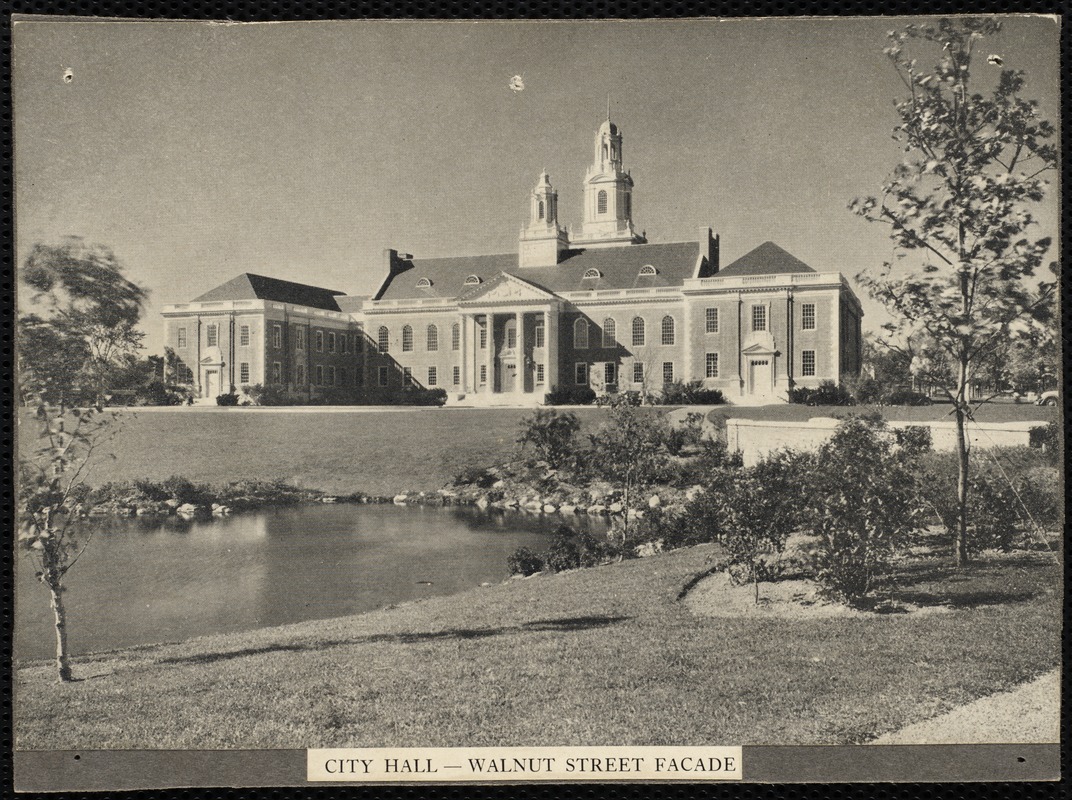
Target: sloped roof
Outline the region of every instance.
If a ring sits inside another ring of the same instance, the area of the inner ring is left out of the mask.
[[[344,292],[268,277],[251,273],[244,273],[196,298],[194,302],[258,299],[292,304],[334,311],[341,311],[335,298],[344,294]]]
[[[347,295],[345,296],[340,296],[336,298],[340,311],[347,313],[357,312],[361,310],[365,302],[369,299],[368,296]]]
[[[454,298],[463,293],[467,276],[474,275],[487,282],[500,272],[510,273],[547,291],[559,294],[563,292],[681,285],[682,281],[693,276],[700,245],[694,242],[634,245],[566,251],[561,262],[553,266],[519,268],[517,253],[494,255],[409,260],[401,262],[401,268],[391,276],[377,299],[410,299],[430,297]],[[640,268],[650,264],[658,271],[654,276],[639,276]],[[585,279],[583,274],[590,269],[596,269],[602,277]],[[432,286],[418,289],[416,282],[426,277]]]
[[[814,272],[816,271],[771,241],[767,241],[752,250],[718,271],[717,277],[725,277]]]

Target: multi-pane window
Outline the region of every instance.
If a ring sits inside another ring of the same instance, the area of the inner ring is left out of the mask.
[[[632,321],[632,346],[644,346],[646,337],[646,328],[644,319],[640,317],[635,317]]]
[[[575,363],[575,383],[578,385],[587,385],[589,381],[588,378],[588,364],[583,362]]]
[[[608,205],[608,196],[606,190],[599,190],[597,197],[597,213],[602,214],[607,213]]]
[[[545,381],[545,365],[541,363],[536,364],[535,382],[538,384],[543,384]]]
[[[306,331],[304,327],[295,327],[295,348],[298,350],[305,350],[306,335]]]
[[[389,368],[385,366],[378,367],[378,382],[379,386],[384,387],[388,386],[389,372]]]
[[[460,385],[461,381],[461,371],[459,366],[454,366],[452,369],[452,384],[456,386]]]
[[[534,348],[541,348],[545,347],[545,328],[543,322],[538,322],[535,327],[534,332]]]
[[[482,385],[487,383],[487,364],[481,364],[479,370],[479,381]]]
[[[177,348],[185,348],[187,345],[187,329],[184,327],[179,327],[177,330]]]
[[[218,342],[218,326],[214,324],[207,325],[206,336],[206,342],[209,347],[217,346]]]
[[[403,385],[407,387],[413,385],[412,371],[412,367],[403,367]]]
[[[426,338],[426,349],[431,352],[434,351],[438,351],[438,329],[436,325],[432,324],[427,327]]]
[[[803,350],[801,354],[801,372],[802,376],[816,376],[816,350]]]
[[[506,347],[509,349],[514,349],[517,344],[517,329],[514,327],[510,327],[506,330],[507,338]]]
[[[603,322],[602,329],[602,348],[611,348],[615,346],[616,334],[616,324],[614,319],[610,318],[606,318]]]
[[[767,307],[764,305],[753,305],[751,311],[751,331],[767,331]]]
[[[719,378],[719,353],[706,353],[706,363],[705,376],[708,378]]]
[[[816,308],[814,303],[804,303],[801,307],[801,325],[803,330],[814,330],[816,327]]]
[[[661,325],[661,341],[663,345],[673,345],[675,342],[675,325],[674,320],[670,315],[663,318]]]
[[[315,384],[319,386],[323,385],[324,379],[324,371],[322,365],[316,365],[314,371],[315,380]]]
[[[662,368],[663,374],[663,380],[664,384],[674,383],[674,362],[663,362]]]
[[[239,346],[249,346],[250,342],[250,327],[247,325],[242,325],[239,329]]]
[[[402,352],[409,352],[413,350],[413,335],[412,326],[407,325],[402,328]]]
[[[438,376],[437,367],[433,366],[429,366],[427,373],[427,385],[430,387],[436,386],[438,382]]]
[[[274,348],[278,349],[282,347],[282,325],[273,325],[272,332],[272,343]]]
[[[478,324],[479,330],[479,348],[483,350],[483,349],[487,349],[487,333],[488,333],[486,324]]]
[[[633,367],[633,382],[639,384],[644,382],[644,365],[640,362],[634,362]]]
[[[323,331],[317,330],[314,335],[315,347],[316,352],[323,352],[324,348],[324,336]]]
[[[241,362],[239,368],[239,378],[240,384],[245,385],[250,383],[250,366],[248,362]]]
[[[705,308],[705,331],[708,333],[718,333],[719,329],[719,317],[717,308]]]
[[[336,368],[333,366],[327,366],[327,385],[332,386],[336,385]]]
[[[617,382],[617,365],[613,362],[605,362],[604,367],[604,378],[605,384],[612,385]]]
[[[378,328],[378,348],[381,353],[389,353],[389,330],[385,325]]]
[[[354,333],[353,350],[355,354],[359,354],[363,352],[364,333],[360,329]]]
[[[328,334],[328,352],[332,353],[336,352],[336,334],[332,332]]]
[[[451,331],[451,348],[454,352],[460,350],[461,329],[459,323],[453,323]]]
[[[305,381],[305,368],[303,364],[297,364],[295,372],[295,381],[296,385],[304,385]]]
[[[275,383],[282,383],[282,367],[280,362],[272,362],[272,381]]]
[[[588,349],[588,327],[587,320],[583,317],[575,319],[573,331],[573,344],[575,349]]]

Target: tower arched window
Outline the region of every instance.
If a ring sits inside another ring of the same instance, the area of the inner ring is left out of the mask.
[[[606,190],[599,190],[597,197],[597,213],[602,214],[607,213],[608,203],[608,198]]]
[[[602,348],[614,348],[616,341],[616,324],[614,318],[607,318],[603,320],[602,329]]]
[[[663,345],[673,345],[675,342],[675,324],[674,320],[670,315],[663,318],[661,325],[661,340]]]
[[[402,352],[409,352],[413,350],[413,331],[411,326],[407,325],[402,328]]]
[[[632,321],[632,346],[644,346],[646,338],[646,327],[644,319],[640,317],[635,317]]]
[[[377,344],[378,348],[381,353],[389,353],[389,329],[385,326],[381,326],[378,330]]]
[[[608,146],[605,142],[602,146],[602,156],[605,161],[608,157]]]
[[[587,320],[583,317],[579,317],[574,321],[573,336],[573,341],[574,349],[588,349],[588,327]]]
[[[545,206],[543,201],[538,201],[538,219],[543,220],[545,216]]]
[[[427,350],[431,352],[438,351],[438,329],[436,325],[432,324],[427,327],[427,335],[426,340]]]

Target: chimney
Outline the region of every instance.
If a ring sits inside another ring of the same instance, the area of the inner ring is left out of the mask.
[[[719,260],[719,237],[713,234],[711,227],[707,226],[700,226],[699,244],[700,256],[707,258],[708,264],[701,277],[707,277],[713,275],[718,272],[720,267]]]

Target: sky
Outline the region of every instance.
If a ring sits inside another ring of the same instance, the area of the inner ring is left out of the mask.
[[[350,21],[245,24],[178,21],[96,21],[22,17],[14,25],[16,244],[20,263],[33,244],[75,235],[113,248],[133,280],[151,291],[143,320],[149,353],[163,349],[162,305],[187,301],[245,271],[359,294],[373,294],[384,276],[383,249],[392,248],[420,257],[514,252],[537,175],[546,168],[559,195],[559,221],[579,230],[583,176],[608,105],[623,134],[623,162],[634,178],[633,218],[651,242],[695,240],[702,225],[720,234],[723,265],[770,239],[818,270],[854,274],[878,268],[894,253],[886,230],[848,213],[850,199],[877,192],[902,153],[890,135],[896,120],[892,104],[904,89],[883,53],[886,33],[911,19],[876,18],[573,22],[390,22]],[[1039,99],[1044,117],[1059,123],[1059,28],[1050,17],[1010,17],[984,47],[1029,76],[1026,96]],[[1058,230],[1058,191],[1038,213],[1042,235]],[[884,317],[863,294],[866,330]],[[982,84],[996,79],[998,70],[977,61],[975,76]],[[523,77],[524,90],[509,88],[514,75]]]

